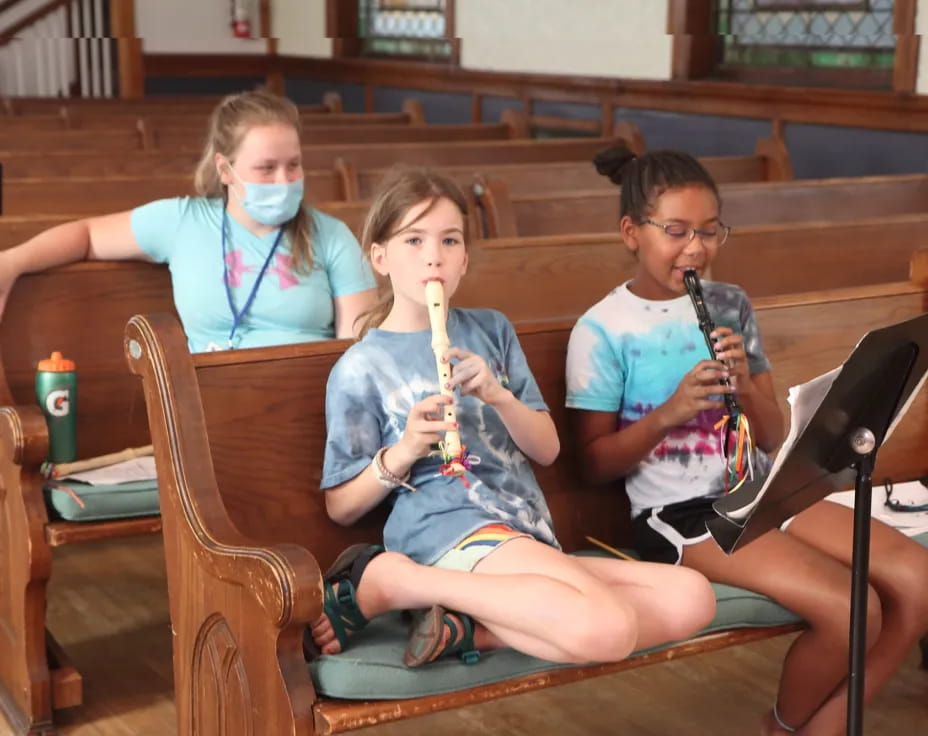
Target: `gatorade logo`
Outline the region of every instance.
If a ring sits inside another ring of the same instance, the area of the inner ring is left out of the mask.
[[[70,406],[68,389],[61,389],[50,392],[47,396],[45,402],[45,407],[48,414],[57,417],[63,417],[68,415]]]

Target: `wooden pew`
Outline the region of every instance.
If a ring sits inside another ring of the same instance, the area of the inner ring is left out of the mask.
[[[56,213],[81,215],[125,209],[156,198],[190,193],[191,187],[189,172],[174,175],[150,174],[131,176],[112,174],[102,178],[97,176],[41,177],[34,176],[16,177],[7,174],[0,179],[0,214],[18,215],[52,211]],[[556,181],[566,190],[570,184],[597,178],[607,185],[602,194],[607,200],[613,197],[615,188],[585,161],[546,164],[506,165],[490,168],[485,165],[470,165],[441,168],[466,188],[470,187],[477,172],[501,172],[504,181],[512,180],[521,186],[533,176],[539,188]],[[356,170],[337,161],[334,169],[308,171],[306,184],[309,197],[316,201],[369,198],[386,169]],[[584,201],[590,208],[599,211],[602,196]],[[508,195],[494,191],[484,195],[486,201]],[[530,204],[520,201],[517,205],[533,208]],[[193,168],[195,161],[190,159],[187,171]],[[196,135],[192,131],[189,140],[194,140]]]
[[[52,548],[67,543],[160,531],[160,517],[80,523],[57,521],[49,516],[43,493],[40,466],[47,453],[48,441],[44,418],[36,404],[33,385],[37,358],[57,349],[76,361],[79,379],[78,446],[80,457],[89,457],[147,443],[149,436],[140,389],[118,362],[121,324],[143,304],[169,311],[173,309],[167,269],[136,262],[85,264],[22,277],[11,293],[0,328],[0,490],[0,684],[0,705],[16,734],[52,733],[52,710],[82,703],[82,679],[46,629],[46,586],[51,572]]]
[[[726,183],[719,186],[723,202],[722,216],[725,222],[733,226],[811,221],[846,221],[874,216],[928,212],[928,175],[914,175],[787,181],[763,183]],[[603,232],[616,230],[618,226],[619,191],[614,187],[610,190],[564,191],[518,196],[511,195],[505,182],[500,177],[481,177],[475,187],[479,203],[486,213],[486,237],[511,237],[517,235],[551,235],[568,232]]]
[[[515,139],[495,141],[459,141],[444,143],[346,144],[307,146],[303,148],[303,165],[306,170],[332,169],[341,160],[355,169],[384,168],[400,163],[438,166],[563,161],[589,161],[595,153],[610,143],[610,139],[570,139],[548,140]],[[6,176],[15,178],[30,177],[52,178],[56,177],[128,175],[140,176],[190,174],[199,159],[199,151],[139,151],[102,154],[97,152],[70,150],[51,150],[40,153],[0,147],[0,162]]]
[[[97,130],[82,129],[11,131],[0,129],[0,150],[31,150],[41,152],[57,150],[123,151],[167,149],[172,150],[201,150],[207,132],[202,123],[192,126],[177,127],[169,125],[159,128],[142,118],[135,120],[125,120],[122,126],[117,119],[111,126]],[[513,110],[500,123],[409,125],[382,124],[358,125],[311,125],[304,128],[300,136],[305,145],[423,142],[483,141],[525,137],[526,131],[523,122]]]
[[[792,293],[887,283],[906,279],[915,251],[928,247],[928,214],[878,218],[848,223],[819,222],[790,225],[745,227],[735,230],[711,267],[711,278],[738,284],[754,299]],[[478,243],[471,258],[470,272],[461,285],[458,299],[501,309],[514,321],[576,316],[634,274],[638,263],[616,234],[580,234],[572,236],[549,236],[492,239]]]
[[[738,228],[727,242],[712,267],[712,278],[740,284],[753,298],[802,291],[891,282],[905,278],[913,252],[928,245],[928,214],[876,218],[847,223],[824,222]],[[635,272],[636,261],[615,233],[604,233],[491,239],[477,242],[472,250],[470,277],[463,282],[459,296],[471,304],[486,304],[505,311],[513,320],[577,315]],[[0,249],[17,245],[39,232],[72,219],[66,216],[0,217]],[[315,203],[321,210],[345,222],[359,237],[367,209],[367,203]],[[471,220],[470,229],[477,228],[476,220]]]
[[[93,212],[58,215],[16,215],[0,216],[0,250],[18,245],[37,234],[50,228],[73,220],[81,216],[88,216],[104,213],[93,211]],[[307,197],[308,204],[344,222],[360,240],[363,225],[369,206],[369,202],[342,202],[338,201],[322,202],[314,201],[312,197]],[[479,233],[480,225],[475,207],[471,206],[468,227],[470,232]]]
[[[324,439],[324,384],[329,370],[346,346],[344,342],[189,356],[180,326],[167,315],[133,317],[125,334],[130,369],[142,377],[162,487],[165,544],[173,634],[175,690],[180,733],[331,733],[351,730],[622,670],[795,630],[795,626],[715,633],[620,663],[562,668],[457,692],[395,701],[333,700],[319,694],[302,661],[301,638],[304,627],[321,614],[321,572],[348,543],[379,539],[384,514],[375,512],[348,529],[329,521],[318,488]],[[928,305],[928,289],[909,282],[790,296],[758,303],[758,315],[774,368],[778,396],[785,397],[785,386],[809,379],[841,363],[865,331],[923,313]],[[583,485],[571,448],[564,401],[563,368],[572,321],[522,324],[518,329],[522,346],[565,442],[560,458],[552,467],[537,469],[562,543],[568,552],[584,546],[587,533],[618,546],[629,541],[625,496],[612,487]],[[921,394],[881,454],[877,474],[901,480],[919,476],[928,469],[928,398]],[[236,663],[234,677],[228,677],[228,662]]]
[[[120,127],[112,127],[96,131],[88,130],[56,130],[10,131],[0,127],[0,150],[42,152],[60,150],[90,151],[98,154],[102,152],[125,152],[142,150],[144,146],[141,130],[134,124]]]
[[[98,113],[69,113],[66,107],[56,113],[0,117],[0,130],[5,134],[28,134],[36,130],[49,131],[76,130],[85,131],[108,131],[114,129],[137,129],[140,124],[145,132],[152,136],[152,148],[157,142],[160,131],[170,131],[170,140],[185,140],[187,145],[202,138],[206,131],[209,114],[198,111],[181,113],[153,113],[142,116],[131,111]],[[403,104],[404,111],[395,113],[300,113],[301,126],[410,125],[426,124],[420,107],[415,99]]]
[[[27,133],[37,130],[83,130],[138,129],[140,123],[155,136],[161,129],[170,129],[175,138],[184,132],[194,141],[202,137],[207,128],[210,110],[135,112],[132,108],[100,111],[84,109],[74,110],[64,106],[53,112],[0,116],[0,131],[7,133]],[[420,102],[410,99],[403,102],[401,113],[325,113],[316,106],[300,106],[300,122],[302,126],[367,125],[411,125],[426,124]]]
[[[476,176],[489,177],[504,182],[510,196],[538,195],[553,192],[598,191],[615,195],[616,187],[610,180],[599,174],[589,160],[516,164],[495,164],[490,162],[477,166],[442,166],[442,171],[451,176],[463,186],[471,186]],[[706,157],[699,159],[718,181],[733,182],[754,181],[761,173],[760,168],[750,172],[739,168],[735,157]],[[371,196],[384,173],[382,168],[358,170],[360,198],[367,198]]]
[[[80,702],[79,675],[69,668],[60,653],[48,659],[44,642],[46,584],[51,571],[51,548],[68,542],[158,531],[158,519],[88,523],[58,522],[49,518],[44,501],[39,467],[46,454],[47,431],[34,399],[35,361],[58,349],[77,362],[80,389],[79,452],[83,458],[147,443],[148,436],[138,384],[126,375],[119,336],[129,315],[139,312],[171,310],[172,301],[166,268],[136,262],[83,263],[20,278],[13,290],[0,326],[0,413],[7,421],[0,423],[0,518],[9,521],[0,525],[0,651],[13,653],[0,661],[0,703],[16,723],[36,724],[51,721],[51,709]],[[635,261],[620,243],[600,236],[593,240],[556,238],[520,239],[478,244],[473,253],[470,272],[455,298],[455,305],[499,308],[516,321],[544,318],[574,318],[634,271]],[[841,278],[839,271],[797,268],[803,277]]]
[[[0,97],[0,115],[23,116],[39,114],[61,114],[71,118],[79,118],[85,115],[103,115],[129,112],[138,116],[168,112],[200,114],[205,118],[223,98],[222,96],[191,95],[187,96],[154,96],[137,100],[95,98],[91,99],[75,98],[62,100],[58,98]],[[313,114],[343,113],[342,97],[336,92],[330,91],[323,94],[321,103],[299,105],[300,113]]]
[[[718,182],[735,181],[777,181],[793,179],[793,171],[790,157],[785,142],[778,133],[771,137],[758,139],[753,155],[742,155],[707,157],[700,159]],[[623,120],[614,127],[614,135],[628,142],[628,148],[637,155],[642,155],[648,150],[643,133],[637,125]]]
[[[95,215],[129,209],[160,198],[194,195],[192,174],[168,176],[128,176],[49,178],[16,178],[0,176],[0,215],[26,215],[49,213],[77,216]],[[353,181],[345,179],[345,171],[336,169],[305,171],[305,197],[308,202],[333,202],[343,200],[356,189]]]

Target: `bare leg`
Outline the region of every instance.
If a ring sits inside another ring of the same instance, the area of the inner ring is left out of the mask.
[[[482,561],[477,572],[463,572],[425,567],[395,553],[383,553],[369,563],[357,592],[358,605],[367,618],[392,610],[428,607],[436,603],[471,615],[488,629],[499,641],[529,654],[554,661],[610,661],[624,659],[639,643],[639,595],[623,598],[575,559],[531,539],[515,539],[503,545]],[[686,627],[678,627],[666,638],[671,638],[679,628],[696,629],[712,616],[713,602],[708,584],[696,577],[679,576],[687,581],[688,605],[700,611]],[[321,619],[313,628],[314,639],[327,652],[331,651],[332,635],[327,619]],[[645,627],[649,641],[654,636],[650,622]],[[629,569],[640,563],[616,563]],[[645,587],[645,575],[641,575],[640,586]]]
[[[711,580],[735,585],[767,595],[804,618],[810,627],[796,638],[785,657],[778,696],[778,713],[785,723],[793,727],[803,724],[814,715],[846,675],[850,576],[846,565],[793,535],[773,530],[729,557],[710,541],[684,548],[683,563],[702,572]],[[871,589],[869,597],[868,645],[872,645],[881,627],[879,598]],[[773,722],[772,713],[768,713],[762,725],[766,734],[784,733]],[[832,532],[819,529],[821,535]]]
[[[928,629],[928,550],[878,520],[871,523],[871,549],[870,584],[877,591],[881,604],[882,626],[874,646],[869,650],[865,671],[865,701],[869,702],[899,668],[912,648]],[[788,528],[789,533],[850,567],[852,555],[853,510],[836,504],[823,502],[815,505],[799,516]],[[843,733],[845,728],[848,691],[846,678],[842,678],[839,688],[809,720],[801,733],[827,736]]]

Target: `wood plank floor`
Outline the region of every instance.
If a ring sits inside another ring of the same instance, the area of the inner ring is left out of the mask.
[[[49,618],[52,629],[85,677],[85,705],[57,714],[63,736],[169,736],[176,733],[171,684],[170,632],[160,536],[71,546],[56,550],[49,596]],[[780,661],[790,637],[781,638],[580,683],[356,732],[365,736],[406,736],[511,734],[515,736],[585,736],[589,734],[629,734],[635,736],[743,736],[757,733],[758,718],[772,701]],[[919,669],[915,651],[902,670],[866,713],[866,735],[903,734],[911,736],[928,733],[928,673]],[[0,721],[0,734],[8,731]]]

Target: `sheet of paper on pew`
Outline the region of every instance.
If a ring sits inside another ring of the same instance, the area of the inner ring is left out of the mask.
[[[153,455],[134,458],[108,466],[67,475],[66,478],[81,481],[93,485],[113,485],[123,483],[156,479],[155,463]]]
[[[886,506],[885,486],[874,484],[871,507],[872,517],[898,529],[908,536],[914,536],[928,531],[928,511],[895,511]],[[920,506],[928,504],[928,488],[921,482],[916,480],[892,485],[892,498],[904,506]],[[828,495],[827,500],[853,508],[855,491],[853,489]]]
[[[744,525],[777,477],[778,473],[809,423],[825,400],[837,379],[868,335],[862,339],[846,361],[838,367],[804,383],[790,388],[787,399],[790,407],[790,421],[788,434],[765,477],[756,475],[735,492],[721,498],[714,504],[716,512],[722,517],[739,526]],[[882,485],[874,482],[874,510],[879,503],[879,517],[913,535],[928,530],[928,515],[920,512],[894,512],[884,505],[885,495]],[[841,489],[850,487],[853,482],[853,470],[847,469],[820,478],[823,487],[830,486],[831,495],[844,499]],[[928,375],[926,371],[898,409],[883,439],[885,444],[921,390]],[[894,330],[915,322],[911,320],[882,330]],[[898,496],[894,489],[893,497],[907,504],[906,496]],[[915,490],[901,484],[897,488],[907,492]],[[860,360],[853,369],[859,371]],[[847,379],[852,380],[857,377],[856,373]],[[916,517],[904,520],[898,517]],[[853,505],[853,498],[846,505]],[[884,518],[884,512],[892,516]],[[806,482],[812,479],[807,475]]]

